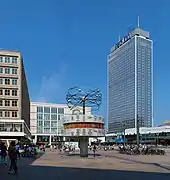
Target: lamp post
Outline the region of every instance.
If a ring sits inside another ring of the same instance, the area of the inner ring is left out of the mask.
[[[59,133],[57,129],[57,149],[59,149]]]
[[[124,146],[125,144],[125,132],[126,126],[125,121],[123,124],[122,122],[123,128],[123,135],[124,137],[123,136],[124,142]]]
[[[156,146],[158,146],[159,134],[160,133],[156,133]]]
[[[137,118],[136,129],[136,137],[137,147],[139,147],[139,118],[137,114]]]
[[[83,111],[83,115],[85,115],[85,109],[86,97],[82,97],[82,105]]]

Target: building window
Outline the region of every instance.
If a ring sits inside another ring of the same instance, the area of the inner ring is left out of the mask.
[[[9,89],[5,89],[5,95],[9,95],[8,96],[10,95],[10,90]]]
[[[12,62],[13,64],[17,64],[17,57],[12,57]]]
[[[17,74],[17,68],[13,68],[12,70],[12,74]]]
[[[3,69],[4,68],[0,67],[0,73],[3,73]]]
[[[44,128],[44,133],[50,133],[50,128]]]
[[[51,133],[57,134],[57,128],[51,128]]]
[[[43,118],[43,114],[37,114],[37,119],[38,119],[42,120]]]
[[[43,107],[37,107],[37,112],[39,113],[43,113]]]
[[[57,114],[57,108],[51,108],[51,113],[53,114]]]
[[[10,68],[5,68],[5,74],[10,74]]]
[[[45,121],[44,123],[44,127],[50,127],[50,121]]]
[[[3,106],[3,100],[0,100],[0,106]]]
[[[17,96],[17,90],[12,90],[12,96]]]
[[[43,133],[43,128],[41,127],[37,127],[37,133]]]
[[[3,80],[4,79],[0,78],[0,84],[3,84]]]
[[[10,117],[10,112],[9,111],[5,111],[5,117]]]
[[[44,114],[44,120],[50,120],[50,114]]]
[[[3,57],[0,57],[0,63],[3,63]]]
[[[37,127],[43,127],[43,121],[37,121]]]
[[[5,79],[5,85],[10,85],[10,79]]]
[[[51,127],[57,127],[57,121],[52,121],[51,123]]]
[[[12,85],[17,85],[17,79],[12,79]]]
[[[51,120],[57,120],[57,114],[51,114]]]
[[[0,95],[3,95],[3,89],[0,89]]]
[[[5,63],[10,63],[10,57],[5,57]]]
[[[10,100],[5,100],[5,106],[10,106]]]
[[[58,114],[64,114],[64,108],[58,108]]]
[[[44,113],[50,113],[50,107],[44,107]]]
[[[17,106],[17,100],[12,100],[12,106]]]
[[[0,117],[3,117],[3,111],[0,110]]]
[[[63,120],[63,115],[58,115],[58,121]]]
[[[17,111],[13,111],[12,113],[12,117],[17,117]]]

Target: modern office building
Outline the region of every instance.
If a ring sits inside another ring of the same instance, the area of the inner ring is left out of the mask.
[[[20,53],[21,52],[10,51],[0,50],[0,139],[19,139],[22,137],[26,136],[31,137],[30,128],[30,103],[28,90],[25,72],[24,68],[23,59]]]
[[[63,118],[66,114],[67,116],[70,115],[80,113],[82,113],[82,108],[80,107],[75,108],[72,110],[69,109],[67,105],[63,104],[57,104],[38,102],[31,102],[30,111],[32,112],[30,113],[31,119],[30,123],[31,125],[31,130],[32,138],[34,139],[34,143],[41,142],[43,142],[47,144],[57,144],[58,141],[62,141],[63,137],[63,129],[64,131],[63,122]],[[91,109],[87,107],[86,108],[86,114],[89,115],[91,114]]]
[[[163,126],[153,127],[140,127],[139,130],[139,135],[140,143],[145,144],[151,144],[156,145],[154,144],[170,145],[170,124],[164,124]],[[112,133],[106,134],[106,142],[113,143],[121,143],[123,142],[124,134],[125,132],[125,137],[128,143],[136,143],[136,139],[137,129],[135,128],[128,128],[130,129],[125,129],[124,133]]]
[[[127,36],[122,38],[119,42],[112,47],[109,55],[108,56],[108,129],[109,133],[115,132],[119,132],[123,129],[133,128],[137,126],[137,123],[141,127],[152,127],[153,123],[153,76],[152,53],[153,49],[152,45],[152,41],[149,37],[149,32],[147,32],[138,27],[129,32]]]

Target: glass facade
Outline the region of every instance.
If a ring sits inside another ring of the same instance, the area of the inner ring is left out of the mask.
[[[108,101],[108,132],[119,132],[126,128],[134,128],[138,120],[140,126],[148,127],[152,127],[152,63],[152,41],[138,34],[134,34],[136,35],[131,36],[127,41],[123,43],[117,48],[112,51],[111,52],[108,58],[108,92],[109,96]]]
[[[4,122],[0,122],[0,132],[24,132],[24,124],[22,123],[14,123]]]
[[[137,92],[137,118],[140,123],[141,126],[147,127],[151,127],[152,125],[152,43],[151,41],[140,37],[136,37],[136,46],[137,66],[137,79],[136,77],[137,85],[136,84]]]
[[[40,134],[50,134],[61,135],[63,132],[63,123],[62,118],[64,114],[64,108],[58,108],[48,107],[44,107],[38,106],[37,109],[37,133]]]

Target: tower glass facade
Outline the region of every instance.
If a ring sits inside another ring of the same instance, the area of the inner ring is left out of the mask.
[[[121,132],[123,128],[135,128],[138,121],[140,127],[152,127],[152,114],[153,110],[152,101],[152,42],[149,38],[149,33],[144,31],[140,28],[136,28],[112,48],[110,53],[108,57],[108,92],[109,96],[108,101],[108,132]]]

